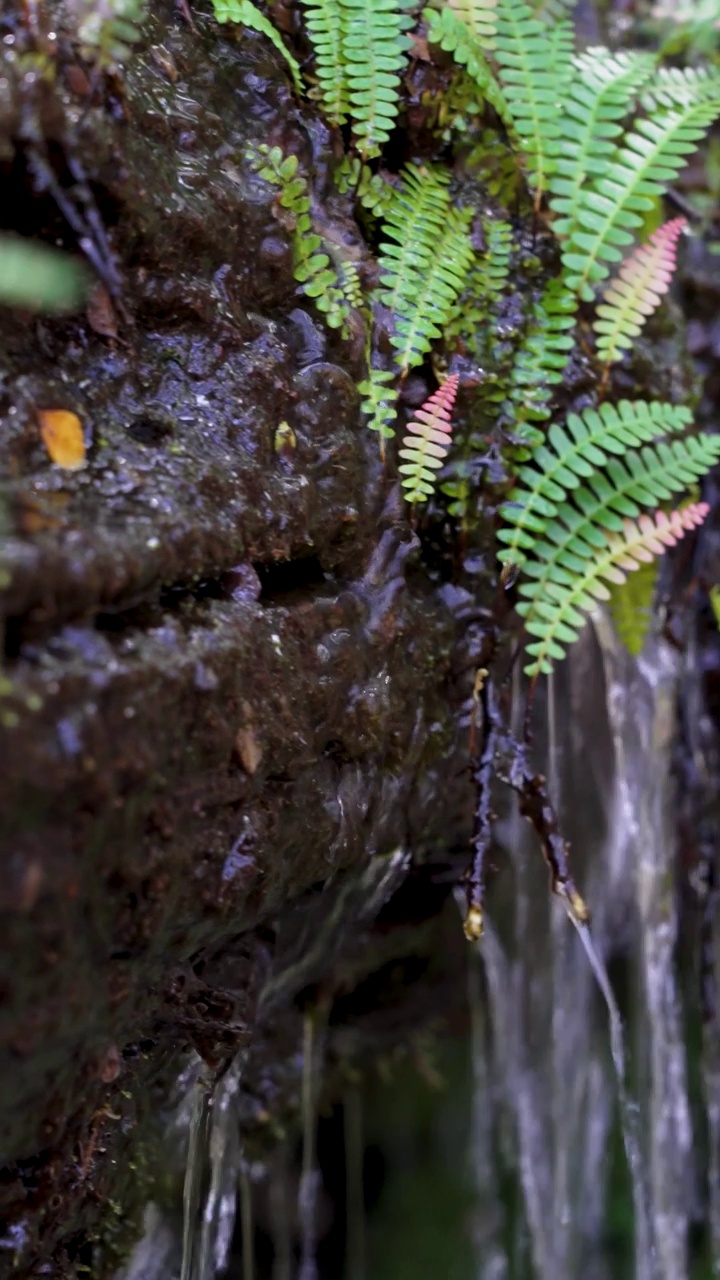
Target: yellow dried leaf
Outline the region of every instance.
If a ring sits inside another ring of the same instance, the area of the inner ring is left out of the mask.
[[[62,410],[40,410],[38,415],[42,439],[53,463],[66,470],[77,470],[85,465],[85,448],[82,425],[78,416],[70,411]]]

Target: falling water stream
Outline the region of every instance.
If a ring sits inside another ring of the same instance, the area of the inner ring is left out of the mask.
[[[546,704],[537,706],[536,751],[545,759],[549,788],[572,846],[573,869],[592,910],[592,927],[573,927],[561,903],[548,893],[546,873],[532,832],[507,797],[498,799],[496,870],[488,903],[486,933],[468,955],[472,1089],[471,1165],[474,1188],[472,1231],[476,1280],[658,1280],[690,1280],[689,1231],[697,1217],[699,1172],[694,1152],[683,1003],[677,959],[676,799],[670,749],[677,737],[680,682],[692,694],[692,672],[662,639],[651,640],[639,660],[626,655],[606,618],[600,616],[548,686]],[[232,1280],[261,1280],[271,1272],[256,1269],[252,1243],[252,1178],[243,1157],[238,1104],[245,1060],[242,1052],[211,1087],[200,1062],[188,1076],[181,1111],[188,1136],[181,1260],[168,1262],[167,1225],[152,1217],[136,1265],[122,1273],[126,1280],[211,1280],[226,1273],[237,1214],[242,1224],[242,1260],[233,1254]],[[278,1204],[273,1280],[317,1280],[318,1209],[321,1184],[316,1145],[317,1099],[325,1025],[316,1012],[306,1014],[299,1050],[304,1144],[295,1183],[296,1255],[290,1251],[287,1186]],[[366,1228],[363,1217],[361,1093],[351,1088],[344,1110],[345,1188],[334,1209],[347,1214],[345,1280],[365,1280]],[[717,1259],[720,1240],[720,1066],[715,1032],[704,1035],[700,1071],[708,1136],[707,1217]],[[608,1245],[608,1218],[619,1183],[632,1210],[632,1245],[627,1257]],[[700,728],[691,746],[708,781],[715,777],[714,737]],[[405,872],[396,855],[374,875],[385,898]],[[336,929],[351,900],[343,889],[329,923]],[[147,1267],[148,1238],[154,1238],[158,1268]],[[280,998],[282,982],[270,979],[268,1003]],[[308,967],[309,944],[298,951],[298,973]],[[515,715],[522,716],[520,685],[514,691]],[[710,942],[717,956],[717,928],[710,923]],[[508,1176],[520,1194],[507,1198]],[[358,901],[370,900],[367,882]]]

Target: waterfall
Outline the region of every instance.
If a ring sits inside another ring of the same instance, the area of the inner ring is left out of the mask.
[[[676,959],[674,786],[671,761],[683,659],[662,640],[651,640],[640,659],[633,659],[619,646],[609,622],[601,616],[548,684],[546,705],[537,707],[537,753],[546,760],[549,789],[571,841],[574,872],[593,913],[592,928],[573,930],[561,905],[551,901],[534,838],[510,807],[498,826],[497,878],[489,905],[486,935],[474,946],[471,1009],[476,1090],[473,1162],[478,1209],[478,1277],[532,1276],[544,1280],[613,1280],[620,1270],[638,1280],[689,1280],[688,1237],[693,1189],[692,1140],[681,994]],[[633,1207],[635,1255],[619,1267],[607,1245],[610,1176],[624,1178]],[[494,1150],[516,1172],[522,1195],[522,1228],[509,1231],[508,1212],[493,1189],[499,1172],[487,1155]],[[619,1175],[613,1137],[618,1123],[624,1144],[625,1168]],[[717,1073],[705,1070],[706,1087],[717,1100]],[[516,677],[515,714],[522,698]]]

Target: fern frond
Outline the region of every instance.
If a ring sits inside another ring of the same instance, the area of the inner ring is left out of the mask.
[[[346,27],[344,6],[337,0],[301,0],[306,12],[305,25],[315,56],[316,71],[321,101],[331,123],[341,125],[345,123],[350,112],[349,87],[343,43]]]
[[[342,35],[342,48],[345,61],[353,134],[363,161],[378,154],[389,138],[399,110],[400,76],[406,65],[411,41],[405,33],[412,25],[414,20],[401,10],[407,6],[408,0],[343,0],[345,26]]]
[[[536,17],[549,24],[557,22],[568,17],[578,0],[531,0],[531,6]]]
[[[652,81],[647,87],[641,98],[641,104],[646,111],[650,112],[660,108],[666,108],[720,98],[720,71],[711,65],[700,67],[658,67]]]
[[[381,292],[381,300],[391,311],[405,313],[408,296],[411,305],[416,291],[416,276],[427,271],[432,260],[436,243],[450,212],[450,199],[447,189],[448,177],[442,170],[407,166],[402,172],[402,187],[395,191],[387,209],[383,230],[387,238],[381,243],[379,257]]]
[[[380,300],[393,314],[395,324],[391,341],[397,352],[396,360],[403,373],[419,363],[433,340],[441,337],[474,258],[468,232],[471,210],[452,209],[447,188],[448,176],[441,170],[408,167],[403,171],[401,187],[388,207],[384,227],[385,238],[380,247]]]
[[[403,439],[399,455],[404,461],[399,467],[406,500],[413,505],[426,501],[433,492],[437,478],[436,472],[441,468],[451,442],[452,424],[452,413],[459,383],[458,375],[454,374],[448,377],[439,389],[428,398],[407,427],[408,433]]]
[[[519,590],[526,596],[518,605],[518,610],[526,619],[526,630],[537,639],[526,649],[532,660],[525,669],[531,677],[550,672],[554,661],[563,658],[567,647],[575,641],[583,628],[588,614],[609,597],[608,583],[622,583],[628,574],[678,542],[687,531],[699,526],[709,511],[708,503],[697,503],[667,515],[660,510],[652,516],[642,515],[636,520],[626,519],[619,530],[598,537],[591,543],[576,543],[566,558],[570,567],[565,567],[556,556],[542,580],[542,590],[538,589],[538,583],[523,584]]]
[[[575,296],[567,289],[562,276],[549,281],[540,299],[533,304],[528,330],[515,358],[508,388],[508,400],[514,407],[510,411],[515,429],[523,423],[544,421],[549,415],[549,405],[553,386],[562,381],[563,373],[574,345],[573,331],[576,320],[577,302]],[[520,435],[531,441],[533,432],[521,431]]]
[[[377,173],[373,173],[369,166],[362,163],[358,157],[345,156],[335,171],[335,180],[340,194],[347,194],[352,192],[357,202],[373,217],[384,217],[395,195],[395,189]]]
[[[638,120],[633,131],[624,137],[603,177],[585,187],[578,197],[577,225],[571,229],[563,255],[563,264],[568,273],[568,286],[577,290],[582,300],[593,300],[593,284],[608,277],[608,263],[621,261],[623,255],[621,250],[632,243],[632,232],[642,224],[642,216],[652,208],[653,201],[677,175],[711,123],[720,115],[720,100],[693,104],[670,111],[656,113],[653,119]]]
[[[455,313],[445,327],[445,338],[447,342],[459,342],[466,351],[478,351],[485,342],[490,309],[502,295],[508,280],[512,247],[512,229],[509,223],[501,219],[483,218],[483,228],[487,247],[485,253],[473,262]]]
[[[652,617],[652,607],[658,579],[658,565],[657,560],[643,564],[621,584],[610,584],[607,604],[617,636],[631,656],[637,657],[641,652],[650,629]]]
[[[447,5],[464,23],[476,39],[482,43],[487,49],[492,49],[494,39],[497,29],[497,0],[447,0]]]
[[[298,160],[296,155],[284,156],[280,148],[262,144],[257,149],[249,148],[248,160],[263,179],[280,188],[278,203],[293,215],[295,224],[293,234],[294,277],[301,286],[303,291],[325,315],[328,326],[344,331],[351,305],[340,278],[323,246],[322,237],[313,230],[311,214],[311,202],[305,179],[298,174]]]
[[[231,22],[240,24],[265,36],[282,55],[290,71],[298,94],[303,95],[304,89],[299,63],[286,47],[279,32],[272,23],[251,0],[212,0],[215,18],[219,23]]]
[[[455,8],[446,3],[440,10],[428,8],[422,12],[428,26],[428,41],[451,54],[458,65],[466,69],[483,99],[491,105],[507,125],[512,124],[512,116],[501,88],[484,53],[492,47],[488,38],[483,43],[471,26]]]
[[[559,519],[570,496],[601,474],[599,470],[629,455],[629,451],[662,437],[685,430],[692,422],[691,410],[666,403],[622,400],[616,406],[606,401],[597,409],[587,409],[580,415],[569,413],[565,428],[556,423],[550,425],[545,442],[532,453],[532,465],[526,465],[518,472],[516,485],[502,509],[503,517],[510,526],[499,531],[498,540],[509,544],[498,552],[498,560],[519,566],[535,548],[538,538],[545,532],[548,522]],[[624,468],[613,476],[619,486],[616,491],[621,501],[628,495],[622,480],[629,480],[631,490],[636,478]],[[656,505],[666,494],[653,488],[651,474],[646,505]],[[710,450],[698,463],[697,476],[713,463],[715,454]],[[691,438],[686,444],[691,454],[698,443]],[[666,461],[663,457],[658,468],[661,482]],[[681,479],[671,494],[684,484]],[[637,513],[628,509],[623,514]]]
[[[408,280],[390,339],[397,352],[396,360],[403,374],[419,364],[433,341],[442,337],[444,327],[451,315],[473,261],[473,251],[468,232],[471,210],[451,209],[434,248],[433,256],[424,273],[416,272]]]
[[[395,372],[370,368],[367,379],[358,384],[358,390],[362,398],[361,406],[368,418],[368,429],[378,432],[382,441],[394,437],[393,425],[397,409],[398,391],[395,385]],[[384,445],[381,445],[381,452],[384,457]]]
[[[563,100],[562,144],[554,163],[555,170],[550,180],[550,207],[553,212],[564,215],[553,222],[555,235],[565,236],[571,233],[577,224],[582,190],[588,179],[598,179],[607,172],[615,151],[615,141],[622,134],[622,123],[632,106],[637,92],[653,73],[654,63],[652,56],[638,53],[611,53],[603,48],[594,48],[574,58],[574,73]]]
[[[561,21],[549,27],[537,18],[524,0],[499,0],[495,58],[499,65],[499,76],[518,137],[528,160],[528,180],[535,193],[536,208],[547,186],[561,132],[561,114],[559,106],[572,71],[573,29],[571,23]]]
[[[659,305],[662,295],[667,292],[676,266],[676,249],[678,238],[687,225],[686,220],[680,217],[663,224],[651,237],[648,243],[638,246],[627,258],[603,295],[602,304],[598,306],[593,327],[598,338],[597,345],[598,353],[607,365],[621,358],[624,350],[629,349],[641,331],[647,319]]]
[[[141,39],[140,27],[146,15],[145,0],[76,0],[73,10],[77,20],[77,34],[84,54],[99,67],[106,67],[124,63],[131,56],[132,46]]]

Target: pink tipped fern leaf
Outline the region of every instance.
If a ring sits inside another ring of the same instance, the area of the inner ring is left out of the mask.
[[[534,580],[523,584],[520,593],[526,597],[517,606],[519,613],[526,618],[526,629],[535,639],[527,648],[532,660],[525,669],[533,678],[551,671],[554,661],[562,659],[568,646],[577,639],[589,613],[611,596],[607,583],[622,584],[629,574],[676,544],[686,532],[702,524],[710,507],[702,501],[668,514],[662,511],[623,521],[622,531],[605,534],[606,546],[572,544],[574,560],[584,559],[584,571],[564,567],[556,546],[554,558]]]
[[[647,243],[638,246],[629,256],[603,295],[603,301],[597,308],[597,317],[594,323],[598,353],[607,366],[621,358],[625,350],[629,349],[668,289],[675,269],[678,238],[687,225],[685,218],[679,217],[664,224],[652,235]]]
[[[450,375],[439,389],[428,398],[407,427],[408,433],[403,439],[399,455],[403,461],[399,467],[406,500],[413,505],[426,501],[434,490],[438,471],[442,466],[450,446],[452,430],[452,412],[458,388],[458,374]]]

